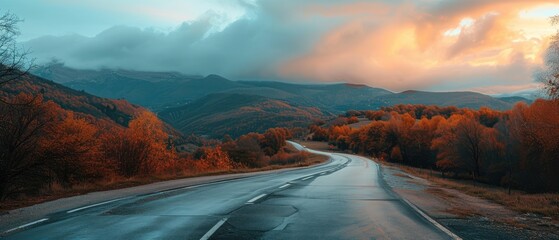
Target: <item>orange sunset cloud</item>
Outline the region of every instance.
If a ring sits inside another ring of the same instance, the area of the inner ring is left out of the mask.
[[[347,19],[342,24],[323,35],[312,50],[284,63],[280,69],[281,74],[294,78],[300,77],[332,82],[345,81],[363,83],[395,90],[405,90],[410,88],[451,90],[456,88],[473,90],[489,93],[496,93],[508,89],[520,90],[534,87],[532,76],[533,68],[542,63],[541,57],[547,47],[549,35],[556,33],[549,22],[549,16],[554,15],[553,10],[559,10],[559,5],[548,1],[466,1],[442,4],[436,6],[413,4],[394,5],[388,4],[355,4],[339,8],[310,7],[306,9],[307,16],[320,15],[336,16]]]

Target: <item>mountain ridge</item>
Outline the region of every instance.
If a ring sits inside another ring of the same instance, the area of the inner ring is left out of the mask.
[[[75,89],[85,91],[102,97],[119,99],[123,98],[132,102],[161,112],[167,108],[180,106],[196,100],[213,93],[238,93],[263,96],[288,102],[292,104],[319,108],[323,111],[341,113],[348,110],[360,110],[375,109],[396,104],[425,104],[430,105],[466,107],[476,109],[485,106],[501,110],[510,109],[516,100],[525,101],[519,98],[501,99],[480,93],[463,91],[451,92],[435,92],[412,90],[396,93],[380,88],[376,88],[361,84],[344,83],[324,84],[300,84],[272,81],[234,81],[215,74],[211,74],[207,76],[184,75],[174,72],[148,72],[121,70],[79,70],[53,64],[40,68],[35,73]],[[70,80],[71,74],[78,75],[74,80]],[[91,77],[93,71],[96,77]]]

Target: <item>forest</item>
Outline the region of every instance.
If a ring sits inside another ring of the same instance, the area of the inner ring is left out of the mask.
[[[308,157],[307,153],[296,152],[286,147],[286,139],[291,138],[291,132],[284,128],[272,128],[262,134],[254,133],[244,135],[235,140],[228,137],[221,141],[197,138],[195,152],[177,151],[175,144],[182,138],[176,134],[153,113],[147,110],[139,111],[125,126],[103,119],[65,109],[53,101],[44,99],[42,94],[32,95],[22,93],[10,98],[4,98],[0,102],[0,143],[0,200],[15,199],[48,193],[54,187],[71,188],[75,185],[96,183],[100,184],[123,181],[134,177],[173,176],[177,177],[224,172],[241,169],[261,168],[272,165],[286,165],[303,163]]]
[[[341,150],[368,155],[383,161],[395,162],[416,167],[438,170],[445,176],[457,178],[466,178],[481,182],[533,192],[559,192],[559,160],[559,102],[555,100],[547,100],[539,99],[529,105],[522,102],[517,103],[512,110],[504,111],[497,111],[487,108],[482,108],[478,110],[418,105],[400,105],[383,108],[377,111],[350,111],[328,124],[320,123],[310,126],[311,140],[326,141]],[[364,127],[352,128],[349,124],[356,122],[358,116],[367,118],[372,121]]]

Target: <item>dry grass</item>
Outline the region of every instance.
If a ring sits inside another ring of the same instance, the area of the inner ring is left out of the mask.
[[[330,150],[327,142],[311,141],[304,141],[298,140],[296,142],[308,148],[315,150],[329,151]]]
[[[369,125],[372,121],[366,118],[358,118],[359,122],[347,125],[350,126],[348,127],[359,129],[357,128],[361,128],[361,127]]]
[[[28,197],[17,199],[12,199],[0,202],[0,212],[24,207],[58,199],[85,194],[90,192],[103,191],[125,188],[148,184],[163,181],[195,177],[216,175],[238,173],[246,173],[272,170],[288,168],[303,167],[322,163],[328,160],[327,156],[314,154],[310,154],[308,158],[303,162],[285,165],[273,165],[260,168],[250,168],[234,169],[225,171],[199,172],[190,172],[186,171],[176,174],[156,175],[130,178],[118,177],[98,182],[77,184],[69,188],[65,188],[57,184],[52,184],[51,187],[43,192],[38,196]]]
[[[559,219],[559,193],[531,194],[516,190],[512,191],[509,196],[507,189],[475,182],[471,181],[443,178],[439,172],[398,165],[399,168],[412,175],[426,179],[440,186],[457,190],[472,196],[483,198],[502,205],[512,210],[523,213],[528,213],[537,214],[555,219]]]

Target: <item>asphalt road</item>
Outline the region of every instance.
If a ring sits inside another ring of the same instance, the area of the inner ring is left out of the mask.
[[[449,235],[424,217],[391,191],[379,176],[379,166],[371,161],[357,156],[341,154],[330,154],[331,158],[329,163],[310,168],[293,170],[176,189],[171,191],[142,195],[99,204],[79,207],[51,214],[28,225],[15,229],[4,235],[4,239],[452,239]]]

